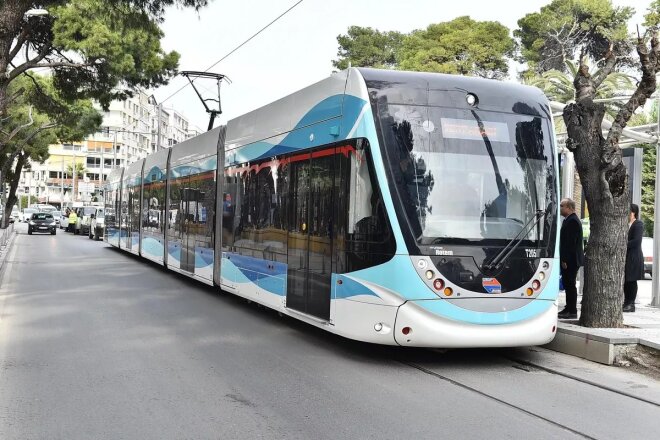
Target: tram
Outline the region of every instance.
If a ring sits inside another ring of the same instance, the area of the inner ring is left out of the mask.
[[[347,338],[379,344],[424,347],[489,347],[539,345],[551,342],[556,332],[559,277],[558,244],[558,168],[549,103],[539,89],[510,83],[440,74],[350,68],[196,137],[156,153],[110,175],[105,190],[106,217],[105,242],[224,291],[247,298],[286,315]]]

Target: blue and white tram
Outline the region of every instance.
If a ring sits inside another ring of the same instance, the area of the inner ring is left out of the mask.
[[[481,347],[538,345],[553,340],[557,321],[558,270],[558,170],[548,101],[538,89],[507,83],[448,75],[351,68],[234,120],[229,123],[112,173],[106,188],[106,241],[199,280],[347,338],[381,344],[432,347]]]

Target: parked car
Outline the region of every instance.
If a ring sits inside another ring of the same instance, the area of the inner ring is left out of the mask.
[[[90,231],[91,223],[91,215],[95,214],[97,207],[93,206],[84,206],[76,209],[76,213],[78,218],[74,233],[76,234],[89,235]]]
[[[56,232],[56,224],[52,214],[45,212],[37,212],[33,213],[28,221],[28,235],[32,235],[33,232],[49,233],[55,236]]]
[[[16,221],[20,221],[20,212],[19,210],[15,205],[12,210],[10,219],[10,223],[14,223]]]
[[[652,276],[653,256],[653,238],[647,237],[642,237],[642,251],[644,258],[644,272]]]
[[[99,240],[103,239],[104,233],[104,208],[96,208],[96,212],[91,217],[91,225],[89,234],[89,238],[92,239]]]
[[[51,213],[53,216],[57,225],[59,226],[61,222],[62,215],[61,211],[57,210],[52,211],[48,212]]]
[[[31,217],[34,213],[38,212],[36,209],[32,208],[24,208],[20,214],[19,219],[20,222],[28,222]]]
[[[61,213],[61,217],[59,225],[60,230],[61,229],[66,229],[68,226],[68,216],[66,215],[66,211],[62,212]]]

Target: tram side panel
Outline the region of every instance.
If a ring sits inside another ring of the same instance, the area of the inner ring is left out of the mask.
[[[222,241],[223,247],[221,281],[222,288],[336,333],[355,339],[384,344],[394,344],[392,330],[399,300],[384,299],[372,289],[352,279],[350,272],[365,270],[392,258],[395,252],[389,223],[375,176],[373,162],[366,139],[358,139],[276,157],[263,161],[238,165],[225,170]],[[380,323],[381,327],[375,332],[374,326]]]
[[[120,243],[119,218],[119,214],[121,211],[121,184],[123,169],[115,169],[108,177],[104,192],[105,210],[105,216],[104,241],[113,246],[119,247]]]
[[[213,284],[214,251],[213,230],[215,221],[216,191],[216,178],[217,156],[210,156],[175,166],[171,169],[169,181],[170,185],[168,202],[169,210],[167,222],[168,248],[168,267],[184,274],[197,278],[208,284]]]
[[[142,203],[140,215],[142,229],[141,240],[141,257],[163,264],[165,260],[165,235],[167,203],[166,197],[167,183],[167,166],[171,148],[152,155],[145,159],[142,194]]]

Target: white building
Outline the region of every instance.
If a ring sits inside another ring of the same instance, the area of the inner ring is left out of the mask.
[[[114,167],[126,166],[156,151],[158,147],[158,128],[160,112],[160,148],[167,148],[203,132],[199,128],[191,124],[185,116],[174,109],[158,107],[152,97],[141,91],[124,101],[112,101],[108,111],[103,113],[102,129],[81,143],[50,145],[50,158],[44,164],[31,162],[31,171],[23,170],[16,195],[29,195],[34,198],[31,203],[48,202],[57,204],[91,200]],[[85,169],[83,178],[75,181],[67,171],[74,161]],[[77,192],[73,194],[74,182]]]

